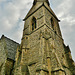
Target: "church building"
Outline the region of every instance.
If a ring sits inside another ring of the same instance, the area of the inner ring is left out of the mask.
[[[32,7],[24,19],[23,18],[24,24],[23,35],[21,40],[21,44],[19,44],[12,40],[11,41],[13,41],[13,44],[11,44],[10,49],[8,49],[5,51],[6,47],[1,48],[1,47],[3,44],[4,43],[0,44],[0,50],[5,52],[7,52],[5,57],[2,54],[3,58],[1,59],[6,58],[5,59],[1,64],[1,60],[0,62],[0,75],[75,75],[75,64],[71,56],[71,52],[69,46],[66,46],[62,37],[59,25],[60,20],[57,17],[53,11],[50,6],[50,4],[48,0],[35,0],[33,1],[33,5]],[[10,40],[9,43],[7,39],[6,43],[8,42],[10,45]],[[6,44],[7,48],[8,47],[9,45]],[[3,38],[6,36],[2,36]],[[1,51],[0,54],[2,53]],[[0,57],[1,58],[1,54]],[[1,39],[2,41],[2,38]]]

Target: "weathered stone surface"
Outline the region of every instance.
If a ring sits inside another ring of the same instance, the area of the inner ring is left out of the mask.
[[[10,72],[13,75],[75,75],[75,64],[73,60],[72,60],[70,48],[67,46],[65,46],[64,41],[62,37],[59,25],[59,21],[57,17],[50,7],[49,4],[48,0],[34,0],[34,1],[33,5],[31,9],[27,15],[24,20],[25,22],[24,27],[22,40],[20,45],[17,43],[5,37],[2,37],[0,41],[0,52],[1,50],[0,57],[1,58],[0,65],[0,73],[1,75],[5,75],[7,72],[7,75],[10,75]],[[35,21],[32,19],[35,18]],[[14,62],[13,60],[15,60],[15,64]]]
[[[24,74],[37,75],[41,74],[39,75],[45,75],[43,74],[49,75],[47,74],[52,75],[50,74],[55,75],[63,75],[67,74],[68,75],[72,75],[73,71],[71,70],[70,69],[67,59],[66,55],[65,50],[63,39],[61,33],[58,22],[59,21],[54,13],[51,9],[46,2],[43,3],[36,0],[36,3],[34,7],[34,4],[32,8],[29,12],[24,20],[25,20],[23,35],[21,46],[22,53],[21,60],[21,65],[18,66],[23,66],[26,65],[29,73],[28,74],[26,68],[24,68],[22,67],[22,71],[20,71]],[[36,24],[37,28],[33,30],[32,29],[32,20],[34,16],[36,19]],[[52,24],[51,20],[52,21],[51,19],[53,19],[53,24]],[[55,26],[51,26],[53,25],[54,25]],[[17,53],[18,55],[18,52]],[[73,64],[73,61],[72,62]]]
[[[17,47],[19,44],[12,40],[8,38],[3,35],[0,40],[0,75],[7,75],[5,74],[10,75],[12,72],[13,68],[15,59],[16,51]]]

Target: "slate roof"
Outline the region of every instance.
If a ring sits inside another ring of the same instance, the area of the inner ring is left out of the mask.
[[[15,61],[15,56],[16,54],[17,48],[19,45],[20,44],[14,41],[9,38],[5,37],[7,36],[2,35],[1,39],[4,44],[4,49],[6,50],[7,54],[7,58],[8,58]]]

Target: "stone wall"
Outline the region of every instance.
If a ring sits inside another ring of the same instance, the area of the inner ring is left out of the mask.
[[[43,8],[39,8],[41,9],[37,10],[37,12],[33,14],[32,13],[32,17],[31,15],[25,22],[24,27],[23,35],[28,34],[30,34],[32,31],[31,26],[32,28],[32,18],[35,17],[36,19],[36,25],[38,29],[43,23],[44,21],[43,15],[44,17],[43,12]],[[40,11],[39,12],[39,10],[40,10]]]
[[[15,75],[16,75],[16,72],[18,75],[22,74],[23,75],[27,74],[25,75],[37,75],[35,74],[40,75],[38,74],[45,75],[49,75],[47,74],[52,75],[50,74],[55,75],[71,75],[71,72],[68,67],[69,67],[69,66],[65,52],[64,43],[59,26],[58,21],[55,16],[55,15],[52,10],[47,6],[47,9],[44,4],[39,8],[37,8],[39,9],[35,11],[37,12],[31,13],[31,14],[25,21],[23,35],[21,46],[20,50],[22,51],[21,58],[21,60],[19,64],[17,64],[16,70],[14,71],[16,71]],[[32,31],[32,18],[35,17],[36,19],[36,24],[37,28]],[[51,19],[52,18],[54,22],[54,29],[52,28]],[[33,11],[31,10],[30,10],[31,12]],[[19,59],[17,60],[18,62],[19,60]],[[36,5],[35,8],[36,10]],[[32,9],[34,10],[33,7]],[[17,54],[19,53],[18,51]],[[17,56],[16,60],[17,58],[18,58]],[[51,13],[50,11],[51,10]],[[30,12],[29,13],[30,15]]]
[[[8,38],[3,35],[1,38],[0,43],[0,71],[1,75],[6,75],[4,74],[10,75],[12,72],[14,64],[16,51],[17,47],[19,44],[12,40]]]
[[[4,75],[5,73],[5,63],[7,58],[7,54],[5,50],[5,48],[6,48],[4,43],[1,39],[0,42],[0,71],[1,75]]]
[[[53,19],[54,25],[54,32],[55,30],[57,34],[61,37],[62,37],[61,34],[61,32],[59,26],[58,20],[56,20],[54,16],[45,8],[44,7],[45,15],[45,21],[50,28],[52,28],[51,21],[51,17]]]

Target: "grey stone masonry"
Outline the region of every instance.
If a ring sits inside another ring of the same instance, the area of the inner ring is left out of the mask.
[[[24,22],[25,20],[24,26],[23,35],[21,43],[20,48],[18,49],[16,54],[17,54],[15,67],[14,72],[15,75],[22,75],[20,74],[25,75],[74,75],[75,73],[74,74],[75,69],[74,62],[70,56],[71,56],[70,50],[64,46],[64,41],[62,37],[59,25],[59,21],[60,21],[52,10],[50,6],[49,7],[49,3],[48,0],[34,0],[32,8],[30,10],[26,16],[23,20]],[[20,61],[18,64],[19,59]],[[19,51],[20,49],[20,53]]]
[[[3,35],[2,36],[0,40],[0,75],[8,75],[12,74],[12,70],[14,66],[15,57],[17,48],[19,45],[20,44],[8,38]]]
[[[23,34],[20,45],[14,41],[4,36],[1,37],[0,42],[0,75],[75,75],[75,64],[71,56],[71,52],[69,46],[66,46],[64,43],[59,25],[60,20],[57,17],[49,5],[49,1],[47,0],[34,0],[32,8],[30,10],[26,16],[23,20],[24,21],[25,21],[24,25]]]

